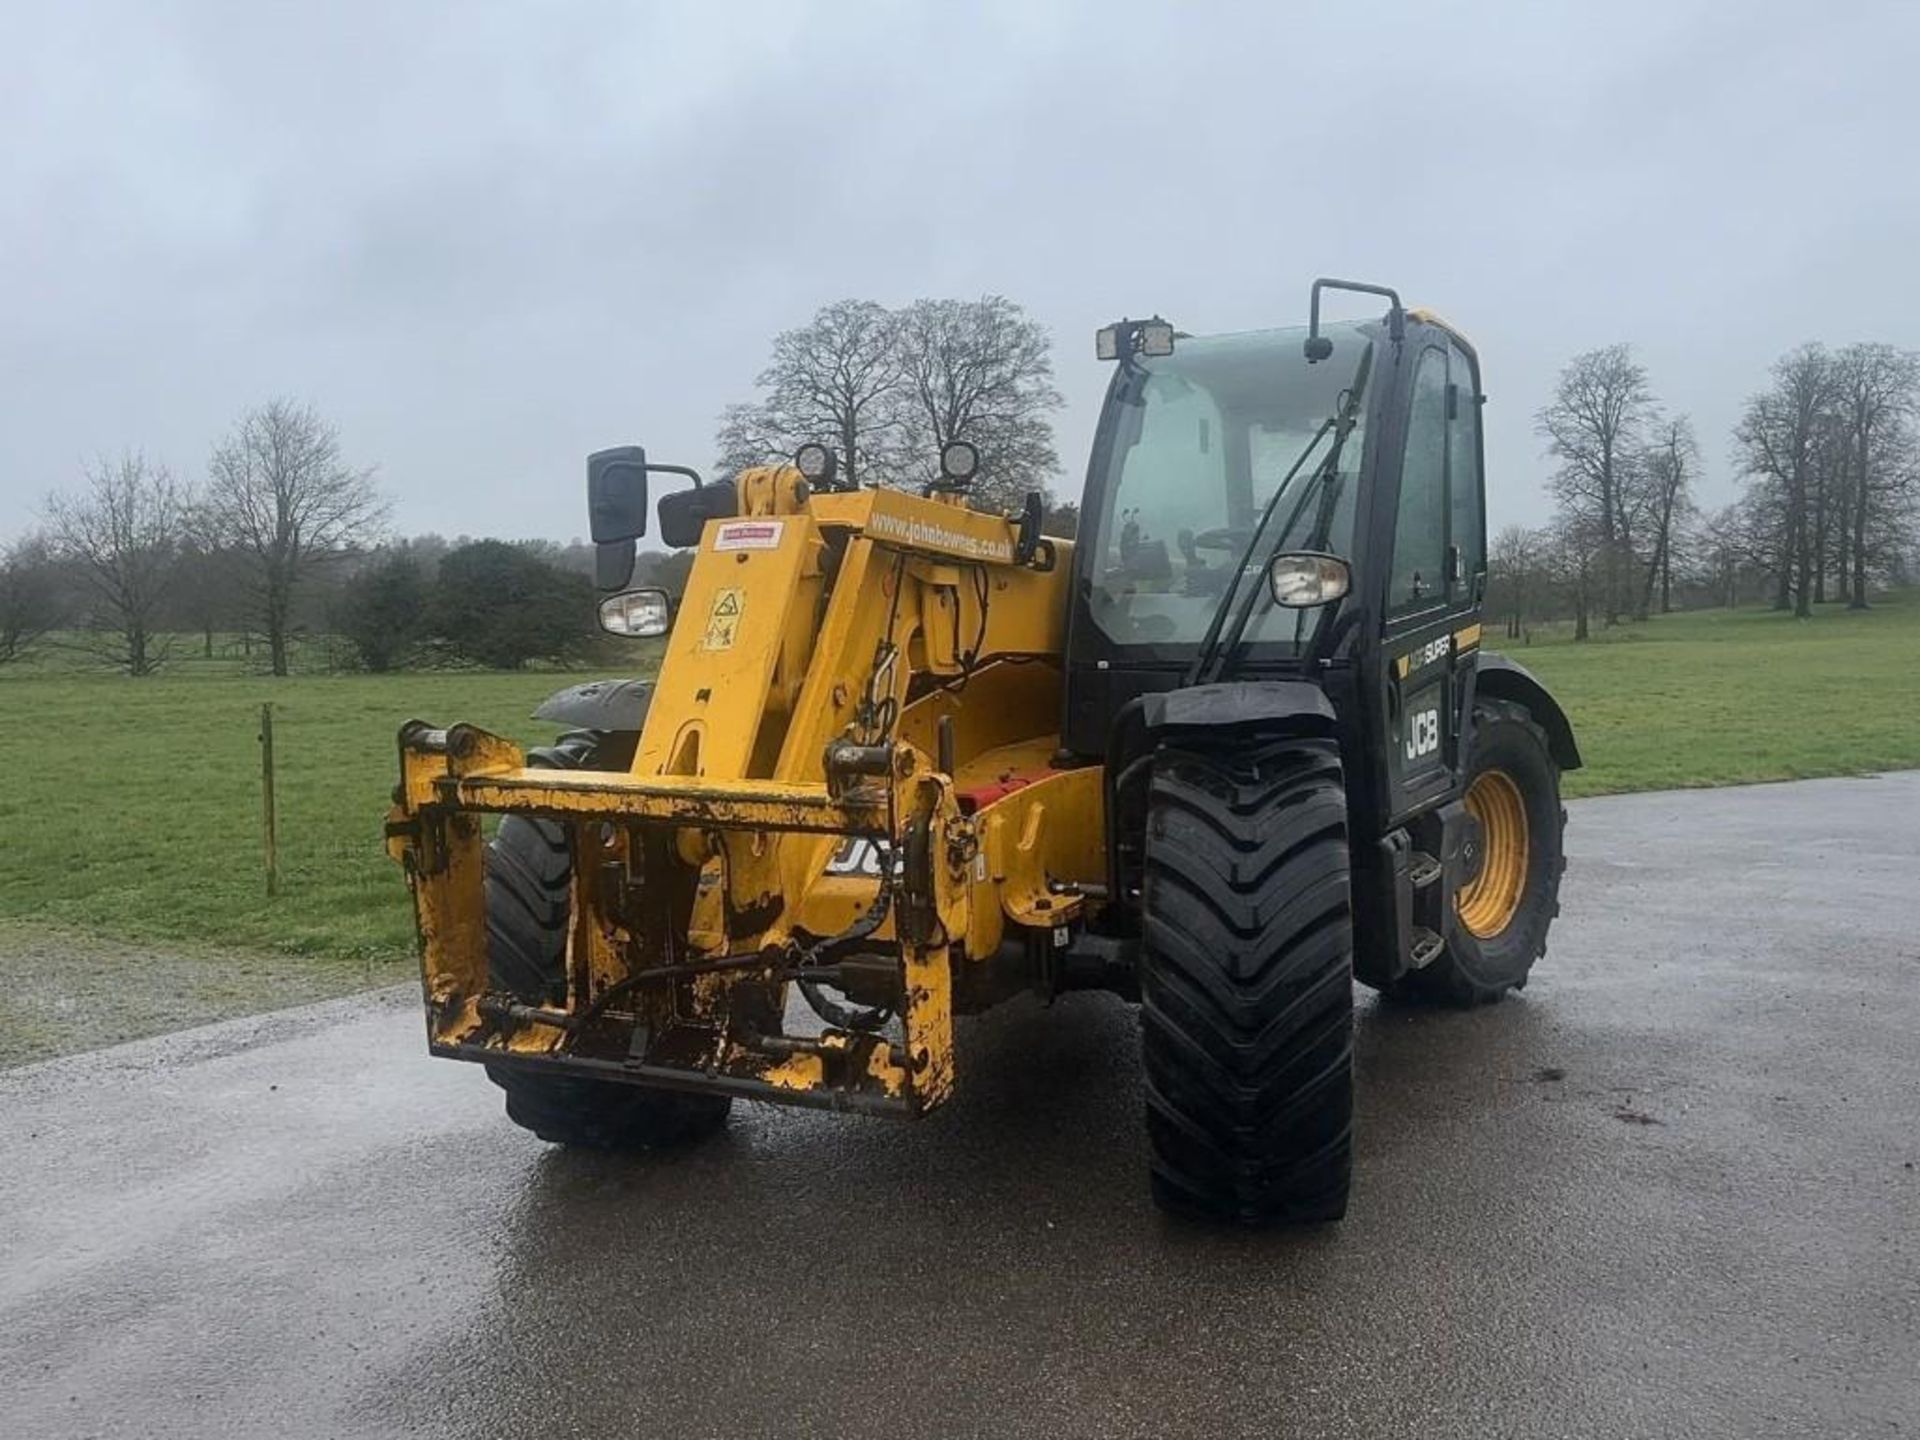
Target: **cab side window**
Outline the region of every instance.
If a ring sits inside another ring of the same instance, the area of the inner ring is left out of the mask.
[[[1453,597],[1464,602],[1472,598],[1476,577],[1485,567],[1485,540],[1478,385],[1471,360],[1457,349],[1452,352],[1449,367],[1449,445],[1450,540],[1459,550],[1459,572],[1453,586]]]
[[[1447,458],[1449,434],[1447,352],[1437,347],[1423,350],[1415,373],[1401,469],[1389,609],[1398,612],[1420,609],[1443,601],[1446,595],[1445,555],[1448,541]]]

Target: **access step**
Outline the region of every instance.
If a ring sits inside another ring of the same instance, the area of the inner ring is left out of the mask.
[[[1444,947],[1444,938],[1431,929],[1417,925],[1412,927],[1409,957],[1410,967],[1416,969],[1423,968],[1439,956]]]

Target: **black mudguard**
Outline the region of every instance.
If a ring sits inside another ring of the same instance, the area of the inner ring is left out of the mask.
[[[1562,771],[1578,769],[1582,764],[1569,719],[1551,693],[1525,668],[1499,652],[1481,651],[1475,667],[1475,693],[1510,701],[1526,708],[1546,732],[1550,755]]]
[[[1150,734],[1176,729],[1298,724],[1315,731],[1333,725],[1336,713],[1321,687],[1304,681],[1269,682],[1232,682],[1197,686],[1144,696],[1141,700],[1142,720]]]
[[[1209,684],[1141,695],[1120,708],[1109,734],[1105,773],[1106,795],[1105,810],[1110,894],[1123,898],[1138,894],[1137,876],[1123,872],[1121,834],[1143,833],[1145,815],[1140,803],[1152,757],[1161,743],[1185,735],[1243,732],[1330,736],[1338,734],[1336,709],[1320,686],[1306,681],[1250,681]]]
[[[593,681],[567,688],[552,695],[533,712],[533,717],[572,729],[637,733],[642,727],[653,689],[653,681],[648,679]]]

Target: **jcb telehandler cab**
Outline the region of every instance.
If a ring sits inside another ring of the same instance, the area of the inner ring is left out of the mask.
[[[1568,721],[1538,682],[1480,645],[1485,548],[1478,359],[1459,333],[1376,286],[1316,281],[1309,328],[1193,338],[1156,319],[1107,327],[1099,351],[1116,363],[1091,457],[1077,543],[1043,536],[1037,498],[1016,518],[974,512],[965,502],[974,470],[994,458],[951,444],[928,495],[844,487],[822,446],[715,485],[628,447],[589,459],[589,498],[610,630],[668,636],[657,678],[563,691],[539,713],[574,730],[533,752],[469,726],[406,725],[389,844],[410,878],[419,924],[431,1050],[486,1064],[517,1122],[558,1143],[647,1148],[716,1128],[736,1096],[909,1118],[939,1105],[957,1082],[952,1019],[1020,993],[1103,987],[1140,1002],[1153,1192],[1164,1206],[1240,1222],[1333,1220],[1345,1211],[1350,1172],[1352,978],[1407,998],[1473,1005],[1524,985],[1553,918],[1562,859],[1558,772],[1579,763]],[[628,587],[652,477],[665,470],[694,483],[658,500],[661,538],[698,553],[682,597]],[[1380,321],[1320,325],[1320,292],[1332,286],[1385,298]],[[505,815],[490,845],[480,829],[485,812]]]

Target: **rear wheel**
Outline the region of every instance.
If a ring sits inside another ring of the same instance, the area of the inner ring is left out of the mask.
[[[1463,800],[1476,831],[1466,877],[1451,899],[1444,951],[1433,962],[1395,982],[1394,996],[1470,1007],[1499,999],[1507,990],[1524,988],[1534,961],[1544,952],[1548,930],[1558,911],[1558,889],[1565,862],[1562,846],[1565,815],[1559,796],[1559,774],[1544,731],[1525,708],[1505,701],[1484,700],[1475,704],[1472,748]]]
[[[548,821],[508,815],[489,846],[485,879],[489,967],[492,985],[534,1005],[564,1002],[566,944],[571,915],[571,855],[566,828]],[[726,1097],[687,1095],[568,1075],[545,1074],[505,1062],[487,1066],[489,1077],[505,1091],[507,1117],[551,1143],[598,1149],[649,1149],[684,1142],[716,1130],[724,1123],[731,1103]],[[573,732],[527,754],[529,766],[591,770],[625,765],[631,742],[595,732]]]
[[[1142,1031],[1154,1195],[1162,1207],[1211,1219],[1253,1224],[1331,1221],[1344,1215],[1351,1172],[1351,924],[1345,786],[1334,741],[1271,738],[1215,747],[1169,747],[1155,760],[1147,825],[1143,903]]]

